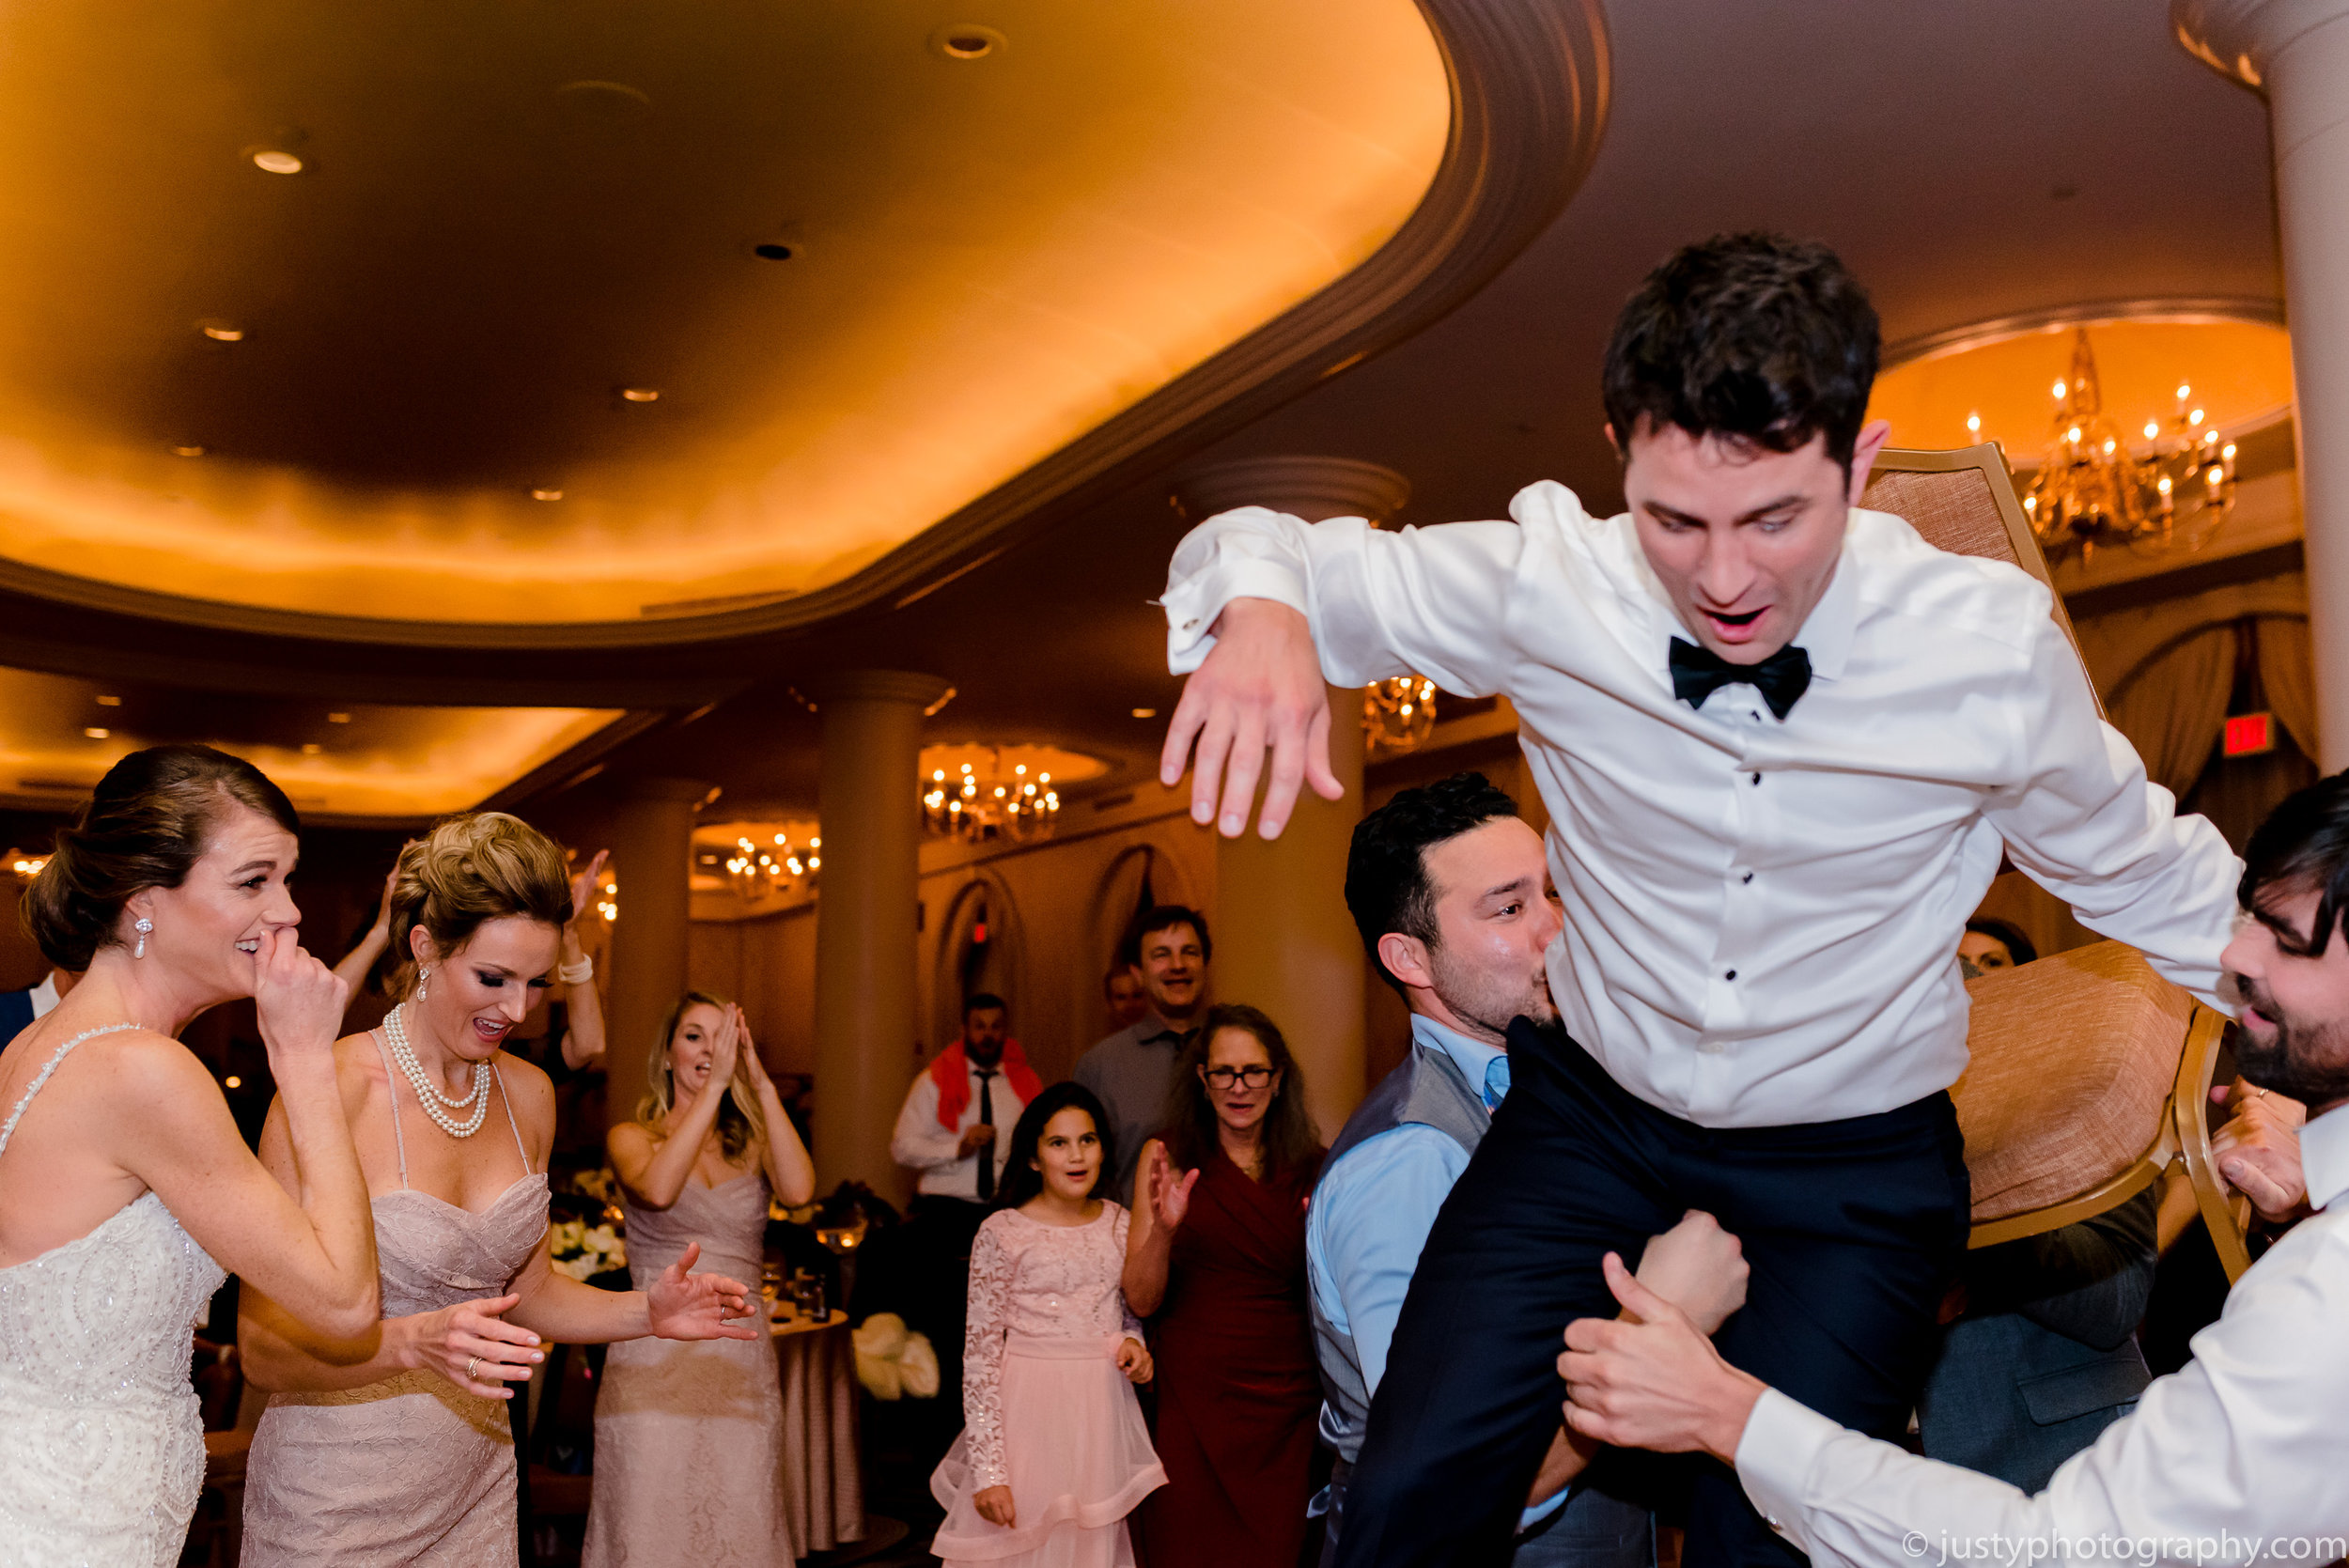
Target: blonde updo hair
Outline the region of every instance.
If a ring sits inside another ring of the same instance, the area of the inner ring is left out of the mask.
[[[421,926],[443,956],[457,951],[488,921],[518,915],[561,929],[572,918],[568,869],[562,850],[540,831],[507,813],[483,811],[458,815],[440,821],[425,838],[406,846],[400,856],[391,901],[392,950],[412,963],[412,931]],[[397,989],[404,995],[410,986],[406,977]]]

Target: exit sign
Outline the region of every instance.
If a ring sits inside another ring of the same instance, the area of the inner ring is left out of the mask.
[[[2222,755],[2229,758],[2248,756],[2271,753],[2277,748],[2273,715],[2265,712],[2231,716],[2226,719],[2222,737]]]

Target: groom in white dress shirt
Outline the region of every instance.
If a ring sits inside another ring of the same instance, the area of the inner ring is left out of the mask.
[[[2013,1568],[2052,1563],[2253,1565],[2331,1562],[2349,1556],[2349,775],[2334,775],[2287,800],[2249,841],[2240,898],[2248,919],[2224,956],[2243,1005],[2237,1063],[2248,1083],[2307,1102],[2298,1145],[2307,1203],[2317,1211],[2267,1251],[2232,1290],[2219,1321],[2195,1336],[2192,1361],[2147,1389],[2135,1409],[2061,1467],[2039,1495],[1854,1434],[1722,1362],[1679,1312],[1626,1280],[1618,1292],[1641,1324],[1576,1323],[1561,1367],[1572,1389],[1571,1423],[1607,1441],[1706,1452],[1734,1466],[1750,1499],[1822,1568],[1946,1568],[1959,1560]],[[2290,1202],[2296,1194],[2251,1181],[2246,1187]]]
[[[1505,520],[1389,532],[1247,508],[1207,520],[1178,547],[1165,597],[1172,668],[1190,675],[1162,760],[1171,784],[1196,741],[1193,815],[1237,834],[1270,750],[1262,831],[1278,832],[1303,781],[1330,798],[1324,682],[1351,688],[1414,671],[1462,695],[1508,694],[1550,817],[1548,855],[1566,922],[1548,958],[1559,1026],[1513,1025],[1514,1088],[1445,1205],[1414,1275],[1355,1472],[1339,1568],[1496,1560],[1557,1419],[1559,1339],[1568,1321],[1613,1311],[1599,1263],[1701,1207],[1745,1241],[1749,1302],[1719,1332],[1722,1355],[1846,1425],[1887,1434],[1905,1423],[1930,1361],[1935,1312],[1968,1236],[1969,1188],[1948,1088],[1966,1065],[1967,1001],[1953,951],[2004,854],[2100,932],[2137,944],[2168,977],[2214,1001],[2239,864],[2206,820],[2182,817],[2098,706],[2043,584],[2013,566],[1939,552],[1899,518],[1857,507],[1888,427],[1862,423],[1879,350],[1876,319],[1861,287],[1825,247],[1741,235],[1688,247],[1653,272],[1620,318],[1603,380],[1629,512],[1598,520],[1555,482],[1523,489]],[[1795,1562],[1719,1466],[1685,1475],[1688,1568]],[[1588,1473],[1637,1493],[1657,1480],[1616,1454]]]

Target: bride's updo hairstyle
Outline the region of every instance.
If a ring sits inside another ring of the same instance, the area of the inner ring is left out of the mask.
[[[411,931],[422,926],[443,956],[455,953],[485,922],[518,915],[561,929],[572,917],[568,872],[563,852],[545,835],[512,815],[483,810],[444,818],[424,838],[407,846],[400,857],[391,902],[392,950],[412,966]]]
[[[120,916],[128,899],[148,888],[178,888],[202,855],[212,829],[227,810],[239,804],[261,813],[290,833],[300,833],[299,816],[285,794],[249,762],[210,747],[181,743],[141,750],[123,757],[101,779],[72,827],[57,831],[52,854],[20,904],[20,920],[50,963],[72,973],[84,972],[100,948],[119,943]]]

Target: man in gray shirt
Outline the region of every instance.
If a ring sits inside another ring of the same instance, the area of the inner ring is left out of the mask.
[[[1104,1038],[1085,1053],[1075,1069],[1075,1079],[1100,1099],[1110,1117],[1110,1154],[1116,1162],[1114,1193],[1120,1203],[1130,1206],[1135,1164],[1145,1142],[1162,1131],[1177,1058],[1193,1038],[1206,1004],[1206,969],[1212,951],[1205,916],[1186,906],[1159,905],[1143,912],[1130,930],[1121,957],[1140,973],[1151,1008],[1139,1021]]]

